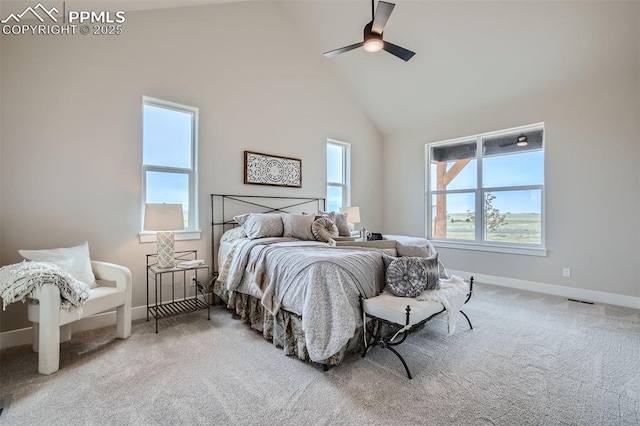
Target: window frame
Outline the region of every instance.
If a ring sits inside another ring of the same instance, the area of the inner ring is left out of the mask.
[[[544,123],[537,123],[523,126],[430,143],[425,143],[425,236],[437,247],[473,250],[492,252],[541,256],[547,256],[545,233],[546,214],[545,209],[545,188],[546,182],[544,169],[546,160],[545,151],[545,132]],[[520,132],[524,133],[533,131],[542,131],[543,137],[541,150],[543,154],[543,184],[483,187],[483,161],[486,157],[482,154],[483,140],[491,137],[508,135]],[[508,242],[486,241],[484,233],[484,193],[523,191],[525,190],[539,190],[541,199],[541,244],[533,244]],[[474,140],[476,144],[476,153],[472,158],[476,160],[476,181],[475,188],[446,190],[431,190],[431,147],[461,144]],[[432,222],[434,218],[433,207],[433,196],[439,194],[460,194],[463,193],[474,193],[475,219],[474,240],[459,240],[433,237],[433,226]]]
[[[198,146],[199,108],[147,96],[143,96],[141,112],[142,136],[141,151],[142,165],[142,197],[140,242],[155,242],[156,231],[148,231],[144,229],[144,218],[147,195],[147,174],[151,172],[174,173],[187,176],[188,182],[188,201],[189,205],[188,218],[188,226],[184,230],[175,232],[175,240],[201,239],[201,233],[199,225],[198,203],[197,199],[198,187],[198,174],[197,170],[198,160]],[[182,167],[166,166],[144,163],[144,106],[151,106],[191,114],[191,154],[190,159],[191,167],[186,168]]]
[[[343,183],[329,181],[328,175],[326,179],[327,181],[326,201],[328,205],[328,187],[338,187],[342,188],[342,204],[340,207],[350,206],[351,172],[350,162],[351,158],[351,147],[350,143],[338,141],[333,139],[328,138],[325,148],[326,161],[325,162],[325,168],[328,168],[328,164],[329,160],[327,151],[329,146],[331,145],[339,147],[342,151],[342,179]]]

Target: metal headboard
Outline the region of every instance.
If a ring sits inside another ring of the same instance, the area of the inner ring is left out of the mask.
[[[291,197],[256,195],[211,194],[211,246],[213,259],[212,260],[213,271],[218,272],[217,264],[218,242],[223,233],[229,229],[239,225],[233,220],[233,216],[244,213],[272,213],[276,212],[287,213],[296,213],[303,212],[304,209],[308,209],[310,214],[321,210],[325,210],[326,206],[326,202],[325,198],[313,197]]]

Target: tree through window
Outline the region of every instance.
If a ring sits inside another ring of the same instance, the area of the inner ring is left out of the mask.
[[[426,145],[427,167],[427,189],[426,193],[427,217],[427,236],[435,240],[444,240],[453,242],[495,245],[507,245],[544,247],[544,215],[543,204],[544,182],[544,133],[543,124],[483,134],[465,138],[440,142]]]

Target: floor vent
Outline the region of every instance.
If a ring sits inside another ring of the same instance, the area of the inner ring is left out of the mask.
[[[569,298],[568,301],[579,303],[591,305],[594,305],[594,302],[590,302],[581,300],[573,299]]]
[[[0,421],[4,420],[10,404],[11,400],[11,395],[6,395],[1,397],[0,398]]]

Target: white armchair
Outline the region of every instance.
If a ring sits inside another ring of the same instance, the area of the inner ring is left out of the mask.
[[[130,270],[124,266],[98,261],[91,261],[93,272],[100,285],[100,280],[115,281],[115,287],[103,285],[90,290],[90,296],[83,306],[81,315],[78,315],[78,309],[72,308],[68,311],[61,308],[60,293],[57,286],[50,284],[45,284],[33,292],[33,299],[39,300],[37,304],[29,304],[28,309],[28,318],[33,324],[33,351],[39,353],[38,362],[38,373],[47,375],[59,371],[60,343],[69,340],[71,336],[71,323],[95,314],[116,309],[117,316],[117,325],[116,338],[125,339],[131,335],[131,313],[132,279]]]

